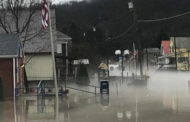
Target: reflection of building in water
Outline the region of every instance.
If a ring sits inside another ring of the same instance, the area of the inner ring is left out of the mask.
[[[27,118],[28,118],[27,114],[28,110],[29,101],[19,100],[16,102],[15,112],[15,116],[16,114],[15,119],[16,121],[19,122],[27,122]]]
[[[46,111],[45,101],[44,96],[38,96],[37,99],[37,111],[40,113],[42,113]]]
[[[47,99],[41,98],[39,96],[39,98],[32,100],[28,100],[24,99],[23,101],[23,99],[18,101],[16,106],[16,110],[15,112],[16,114],[16,118],[17,122],[29,122],[35,120],[42,120],[40,119],[46,120],[50,120],[54,121],[55,119],[55,103],[54,99],[49,99],[45,98]]]
[[[14,106],[13,108],[13,102],[11,101],[7,101],[5,102],[0,102],[1,103],[0,106],[0,122],[13,122],[14,120],[14,108],[13,110]]]
[[[163,104],[166,109],[171,109],[173,112],[178,113],[190,113],[190,103],[189,105],[190,101],[190,83],[189,81],[187,82],[183,82],[179,84],[177,84],[176,89],[175,89],[170,93],[165,93],[163,97]],[[180,86],[180,88],[177,87]]]
[[[172,96],[169,102],[170,103],[172,103],[167,105],[168,108],[168,105],[172,108],[173,112],[180,113],[190,113],[190,103],[189,105],[190,101],[190,97],[188,96],[186,97],[178,95],[174,95],[173,98]]]
[[[188,81],[188,89],[190,95],[190,81]]]

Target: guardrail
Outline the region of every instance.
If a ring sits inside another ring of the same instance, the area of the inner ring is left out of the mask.
[[[20,96],[24,95],[31,96],[46,96],[55,95],[55,90],[54,92],[55,88],[53,87],[47,87],[46,88],[45,83],[41,82],[37,87],[31,87],[27,88],[27,91],[26,88],[15,88],[16,94],[16,96]],[[96,92],[99,90],[96,90],[101,88],[98,86],[88,85],[84,87],[89,88],[94,88],[94,90],[84,89],[77,88],[75,87],[67,86],[66,88],[75,90],[88,93],[98,94],[101,92]],[[59,94],[60,95],[64,94],[61,91],[62,87],[60,86],[58,86],[58,89],[60,89]]]
[[[101,92],[98,93],[97,90],[97,89],[101,89],[100,88],[99,86],[88,85],[87,87],[91,87],[94,88],[94,92],[82,89],[72,87],[68,86],[67,87],[67,88],[79,91],[84,92],[96,94],[98,94]]]

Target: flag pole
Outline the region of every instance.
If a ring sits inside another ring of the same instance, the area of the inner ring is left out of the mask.
[[[133,41],[133,52],[135,63],[134,62],[135,66],[134,65],[135,70],[134,68],[135,73],[133,74],[137,75],[137,62],[136,58],[137,52],[136,53],[135,43]]]
[[[54,81],[55,90],[56,102],[58,105],[58,90],[57,81],[56,68],[55,61],[54,46],[54,42],[53,37],[52,26],[51,17],[51,13],[49,5],[49,2],[50,4],[49,0],[47,0],[48,4],[49,18],[49,31],[51,44],[51,48],[52,60],[53,69]]]

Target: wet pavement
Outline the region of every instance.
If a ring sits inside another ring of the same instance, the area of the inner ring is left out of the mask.
[[[190,83],[187,81],[190,80],[190,74],[185,72],[183,73],[179,73],[175,72],[171,73],[161,72],[156,74],[152,73],[150,78],[147,84],[141,84],[118,80],[110,82],[110,95],[105,94],[101,95],[82,92],[74,90],[70,90],[70,92],[67,96],[63,96],[59,98],[59,104],[60,105],[56,106],[54,97],[21,97],[17,99],[15,104],[11,101],[0,102],[0,122],[54,122],[52,121],[61,122],[189,122],[190,110]]]

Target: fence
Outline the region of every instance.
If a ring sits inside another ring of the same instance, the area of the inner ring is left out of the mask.
[[[37,87],[21,88],[15,88],[16,97],[17,96],[24,96],[22,95],[29,96],[46,96],[55,95],[55,87],[51,87],[47,86],[47,82],[42,80],[38,83]],[[70,85],[65,88],[70,89],[71,89],[79,91],[89,93],[98,94],[101,92],[96,92],[99,90],[96,90],[101,88],[99,86],[91,85],[80,86],[80,88],[75,86],[74,88],[72,85]],[[62,92],[61,92],[63,88],[62,86],[58,86],[59,91],[59,95],[61,95],[64,93]]]

